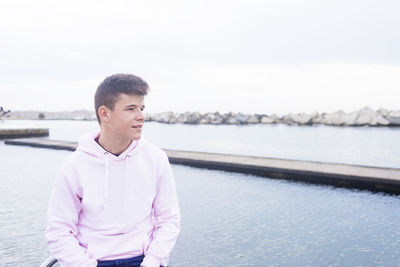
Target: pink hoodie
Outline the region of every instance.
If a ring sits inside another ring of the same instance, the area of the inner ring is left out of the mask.
[[[167,266],[169,254],[174,246],[180,229],[180,214],[173,175],[166,153],[142,137],[139,141],[132,141],[131,145],[118,157],[106,151],[94,140],[100,134],[96,133],[81,137],[76,151],[67,156],[59,170],[49,204],[48,213],[48,223],[46,231],[47,242],[52,255],[64,266],[97,266],[97,259],[104,260],[128,258],[145,254],[143,264],[150,267]]]

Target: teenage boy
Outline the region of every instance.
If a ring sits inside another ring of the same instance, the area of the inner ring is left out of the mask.
[[[105,79],[98,87],[95,96],[95,109],[101,131],[81,137],[77,149],[64,160],[59,170],[49,204],[46,237],[50,251],[62,266],[72,267],[93,266],[139,266],[152,267],[167,266],[170,252],[174,246],[180,229],[180,215],[174,179],[167,156],[164,152],[142,137],[144,99],[148,90],[148,84],[139,77],[128,74],[116,74]]]

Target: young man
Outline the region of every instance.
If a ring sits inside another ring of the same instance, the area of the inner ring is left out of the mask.
[[[137,76],[126,74],[116,74],[105,79],[98,87],[95,96],[95,109],[101,132],[83,136],[79,141],[78,148],[65,159],[59,170],[49,204],[46,237],[49,248],[54,257],[64,266],[70,267],[95,266],[139,266],[152,267],[167,266],[170,252],[174,246],[180,229],[180,216],[174,179],[166,153],[142,137],[144,98],[148,90],[148,84]]]

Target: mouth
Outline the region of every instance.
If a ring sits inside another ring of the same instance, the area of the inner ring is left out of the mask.
[[[135,125],[137,126],[132,126],[132,128],[137,128],[141,129],[143,125]]]

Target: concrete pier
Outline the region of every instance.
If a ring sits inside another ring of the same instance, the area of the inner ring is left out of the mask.
[[[49,129],[43,128],[0,128],[0,139],[13,138],[19,138],[34,137],[49,136]]]
[[[257,175],[270,178],[284,179],[309,183],[331,185],[340,187],[364,189],[376,192],[383,192],[400,195],[400,169],[361,166],[353,165],[328,163],[305,161],[234,155],[170,150],[165,149],[171,163],[195,167]],[[11,145],[18,145],[67,150],[74,151],[78,143],[74,142],[59,141],[39,138],[6,140],[5,143]]]

